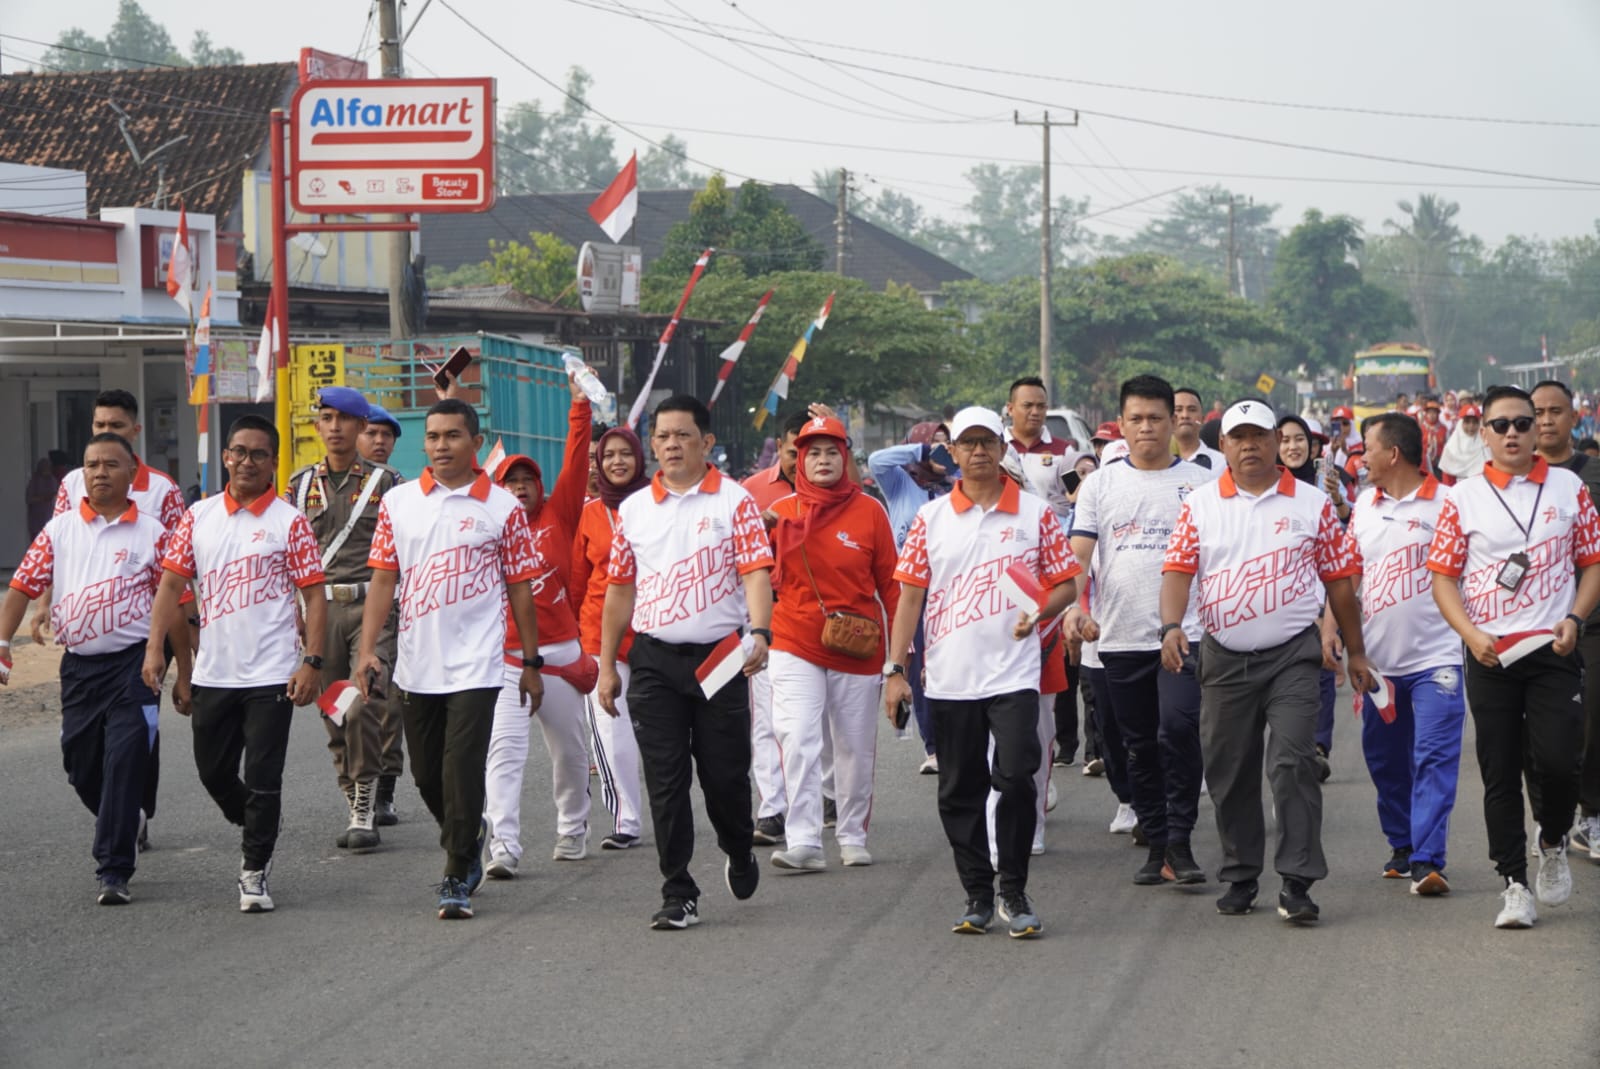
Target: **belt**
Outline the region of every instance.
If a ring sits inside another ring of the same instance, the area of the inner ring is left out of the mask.
[[[674,643],[663,641],[647,633],[637,633],[634,639],[660,649],[669,654],[686,657],[704,657],[717,646],[718,642],[700,643]]]
[[[325,584],[325,593],[327,600],[339,603],[352,603],[363,599],[368,589],[369,583],[356,583],[354,584]]]

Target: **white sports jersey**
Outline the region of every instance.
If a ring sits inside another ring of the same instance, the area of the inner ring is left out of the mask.
[[[1415,491],[1400,500],[1373,487],[1358,498],[1346,536],[1351,553],[1362,570],[1360,597],[1363,616],[1362,632],[1367,654],[1373,665],[1386,676],[1400,676],[1463,662],[1460,638],[1444,621],[1432,596],[1432,576],[1425,566],[1442,507],[1450,500],[1450,490],[1429,475]]]
[[[1163,578],[1162,567],[1182,506],[1192,492],[1211,478],[1201,467],[1174,457],[1169,466],[1153,471],[1140,470],[1123,458],[1089,474],[1080,488],[1070,534],[1096,539],[1092,568],[1100,595],[1093,616],[1101,626],[1100,652],[1152,651],[1161,648],[1159,599]],[[1193,589],[1183,621],[1183,632],[1192,641],[1200,641],[1198,600]]]
[[[163,568],[196,581],[201,622],[200,643],[191,681],[196,685],[236,689],[286,685],[301,663],[294,590],[319,585],[325,580],[315,536],[305,517],[269,490],[246,508],[225,491],[196,503],[183,516],[172,535]]]
[[[402,690],[422,694],[443,694],[469,689],[499,688],[504,682],[503,655],[507,617],[506,584],[528,581],[550,569],[537,555],[523,504],[480,471],[472,482],[452,490],[437,482],[426,467],[419,478],[389,490],[382,500],[368,563],[373,568],[397,572],[398,650],[393,679]]]
[[[1198,576],[1200,592],[1200,619],[1204,630],[1228,650],[1247,653],[1283,644],[1316,622],[1324,600],[1323,583],[1358,574],[1329,497],[1280,468],[1279,480],[1257,497],[1237,488],[1230,471],[1190,494],[1173,533],[1163,570]]]
[[[138,506],[141,514],[159,521],[168,532],[172,531],[182,517],[185,509],[182,496],[175,482],[165,473],[144,464],[141,459],[129,492],[129,498]],[[78,505],[87,496],[82,467],[67,472],[60,485],[54,505],[54,514],[59,515]]]
[[[1041,676],[1041,643],[1032,636],[1017,641],[1011,636],[1021,608],[1009,601],[998,579],[1014,562],[1024,563],[1048,590],[1083,573],[1050,506],[1006,479],[998,504],[987,510],[975,506],[958,481],[951,493],[922,507],[912,525],[894,574],[897,581],[926,589],[924,620],[927,696],[950,701],[986,698],[1023,690],[1037,690]]]
[[[1554,627],[1571,611],[1576,591],[1574,569],[1600,563],[1600,518],[1579,476],[1561,467],[1552,467],[1540,456],[1526,476],[1510,476],[1488,463],[1481,474],[1456,485],[1441,512],[1426,564],[1429,571],[1460,579],[1462,597],[1472,624],[1496,636]],[[1497,581],[1510,555],[1524,551],[1530,563],[1515,592],[1504,589]]]
[[[711,467],[697,487],[681,494],[668,488],[658,472],[650,486],[631,495],[620,504],[611,555],[611,584],[636,586],[632,630],[669,643],[716,643],[745,626],[748,615],[741,576],[774,566],[770,543],[755,502],[748,491]]]
[[[121,517],[108,522],[81,498],[77,510],[54,517],[38,534],[9,583],[30,598],[39,597],[47,587],[55,587],[50,620],[58,642],[79,655],[98,655],[120,651],[148,638],[153,601],[168,540],[165,527],[131,503]]]

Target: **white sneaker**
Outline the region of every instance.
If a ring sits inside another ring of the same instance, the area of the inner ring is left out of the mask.
[[[1548,848],[1539,843],[1539,867],[1535,882],[1535,889],[1539,903],[1549,906],[1558,906],[1569,900],[1573,888],[1567,856],[1567,839],[1564,835],[1556,846]]]
[[[1569,838],[1570,844],[1582,851],[1586,850],[1591,860],[1600,862],[1600,815],[1584,816],[1580,815]]]
[[[847,867],[865,867],[873,864],[873,858],[864,846],[854,845],[840,845],[841,863]]]
[[[1121,803],[1118,807],[1116,814],[1109,826],[1110,832],[1114,834],[1131,834],[1138,821],[1137,817],[1131,804]]]
[[[246,913],[272,912],[275,907],[268,888],[268,878],[271,868],[270,859],[263,870],[247,870],[242,861],[238,881],[240,900],[240,911]]]
[[[491,849],[490,860],[484,871],[489,878],[503,880],[511,879],[516,876],[519,859],[507,850],[497,847]]]
[[[930,754],[925,759],[919,767],[919,773],[925,775],[937,775],[939,769],[937,756]]]
[[[1042,828],[1036,830],[1030,852],[1033,857],[1045,854],[1045,845],[1043,832]]]
[[[553,853],[553,859],[559,861],[578,861],[587,858],[586,835],[563,835],[558,838]]]
[[[774,852],[771,856],[771,862],[775,867],[802,872],[815,872],[827,870],[827,861],[820,847],[797,846],[786,850]]]
[[[1533,895],[1526,886],[1512,881],[1503,892],[1503,907],[1496,919],[1495,926],[1502,929],[1522,929],[1532,927],[1538,918]]]
[[[1057,787],[1053,777],[1047,782],[1047,790],[1045,806],[1046,813],[1053,811],[1057,806],[1059,800]]]

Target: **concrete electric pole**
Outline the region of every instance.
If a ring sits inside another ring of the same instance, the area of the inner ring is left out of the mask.
[[[396,339],[410,337],[409,326],[413,318],[409,307],[410,296],[406,282],[406,270],[412,255],[410,232],[399,231],[389,234],[388,276],[390,335]],[[403,78],[402,38],[399,25],[398,0],[378,0],[380,37],[381,75],[385,80]],[[389,216],[391,221],[406,221],[407,215]]]
[[[1228,212],[1227,259],[1225,265],[1225,275],[1230,294],[1245,297],[1242,267],[1238,259],[1236,248],[1236,208],[1242,204],[1248,206],[1253,202],[1250,198],[1230,194],[1226,199],[1215,196],[1210,197],[1211,204],[1226,203]],[[1237,278],[1237,292],[1234,286]]]
[[[1014,123],[1019,126],[1040,126],[1043,134],[1042,173],[1041,252],[1040,289],[1040,341],[1039,374],[1047,394],[1047,402],[1054,398],[1051,374],[1051,353],[1053,346],[1053,313],[1051,299],[1052,274],[1051,179],[1051,164],[1050,133],[1052,126],[1074,127],[1078,125],[1078,115],[1075,111],[1072,121],[1051,121],[1048,110],[1044,112],[1042,121],[1022,121],[1019,113],[1014,111]]]
[[[845,274],[848,232],[848,209],[849,171],[841,167],[838,174],[835,227],[835,272],[841,275]]]

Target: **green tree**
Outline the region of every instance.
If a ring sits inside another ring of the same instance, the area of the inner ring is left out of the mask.
[[[614,178],[620,166],[615,156],[613,137],[605,127],[589,122],[584,102],[594,80],[582,67],[570,68],[563,102],[559,110],[547,111],[541,101],[526,101],[513,105],[500,121],[499,142],[503,149],[497,156],[501,188],[510,193],[546,193],[604,189]]]
[[[1315,209],[1308,209],[1301,223],[1285,237],[1278,251],[1269,299],[1292,340],[1292,357],[1306,374],[1345,368],[1355,350],[1386,339],[1392,330],[1412,324],[1411,311],[1397,295],[1364,280],[1358,260],[1364,244],[1360,223],[1345,214],[1325,217]]]
[[[148,14],[136,0],[120,0],[116,19],[105,38],[98,38],[79,27],[72,27],[58,35],[55,46],[45,53],[41,61],[47,69],[77,72],[134,69],[156,66],[212,65],[243,63],[243,55],[235,49],[215,47],[206,31],[197,31],[191,46],[192,57],[186,57],[178,50],[167,28]]]
[[[576,268],[577,250],[553,234],[531,231],[529,245],[514,241],[500,242],[490,240],[490,274],[493,282],[511,286],[520,293],[546,301],[576,307],[578,302],[573,292]]]
[[[489,260],[475,263],[463,264],[451,270],[438,272],[429,271],[427,275],[427,287],[430,292],[459,288],[487,286],[495,283],[493,268]]]
[[[692,169],[687,161],[687,143],[671,134],[662,137],[658,145],[652,147],[639,157],[638,180],[641,189],[658,190],[675,190],[703,186],[707,176]]]
[[[214,46],[208,33],[203,30],[197,30],[191,42],[189,62],[195,66],[219,66],[238,65],[244,63],[244,55],[239,51],[232,48]]]
[[[1265,300],[1273,260],[1282,237],[1271,221],[1279,206],[1245,200],[1218,184],[1174,195],[1164,215],[1147,224],[1131,238],[1109,243],[1118,253],[1150,252],[1172,258],[1220,279],[1233,292],[1238,292],[1240,273],[1243,277],[1243,296],[1256,300]],[[1229,216],[1228,201],[1235,202],[1232,239],[1236,266],[1231,274],[1227,269],[1229,242]]]
[[[1394,236],[1377,241],[1362,262],[1365,270],[1393,278],[1408,303],[1419,339],[1443,363],[1452,353],[1459,307],[1461,255],[1468,242],[1455,221],[1460,205],[1425,192],[1414,202],[1402,200],[1397,203],[1403,218],[1384,221]]]

